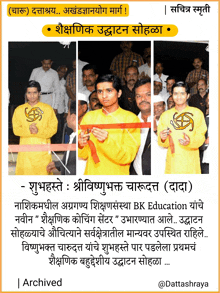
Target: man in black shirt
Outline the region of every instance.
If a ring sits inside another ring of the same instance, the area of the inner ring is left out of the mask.
[[[129,66],[125,69],[125,73],[124,78],[126,83],[127,84],[122,87],[122,94],[119,100],[119,104],[122,109],[130,111],[137,115],[140,111],[138,107],[137,106],[135,99],[135,93],[134,88],[136,81],[137,83],[139,73],[138,70],[139,69],[135,66]]]
[[[197,88],[198,90],[197,94],[192,96],[189,101],[189,106],[195,107],[199,109],[203,112],[203,113],[205,117],[206,111],[206,99],[208,94],[207,89],[208,88],[207,84],[207,80],[203,79],[200,79],[197,84]]]

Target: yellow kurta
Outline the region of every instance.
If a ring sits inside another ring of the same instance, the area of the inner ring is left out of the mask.
[[[158,127],[157,131],[158,135],[158,143],[160,146],[168,148],[166,160],[166,165],[165,174],[201,174],[199,152],[199,147],[204,143],[205,139],[205,134],[207,129],[203,113],[199,109],[192,107],[187,106],[185,109],[179,112],[175,108],[175,107],[163,113],[160,118]],[[171,155],[171,150],[168,137],[164,143],[160,140],[160,132],[170,127],[172,139],[174,143],[175,149],[175,153]],[[183,133],[187,134],[191,140],[188,146],[184,146],[179,143],[178,139],[183,139],[184,137]]]
[[[52,107],[43,103],[39,102],[33,107],[27,103],[20,106],[15,109],[12,120],[13,127],[13,131],[16,136],[20,136],[20,145],[35,144],[46,144],[50,143],[50,139],[57,131],[57,124],[58,124],[56,116]],[[49,175],[46,169],[47,165],[52,161],[52,155],[48,152],[19,152],[18,155],[16,167],[16,175]],[[36,123],[38,130],[38,134],[31,134],[29,128],[31,123]]]
[[[106,129],[108,132],[108,137],[104,142],[100,142],[91,134],[90,138],[95,145],[100,161],[99,163],[95,164],[91,155],[91,150],[87,144],[83,149],[78,149],[78,154],[80,158],[87,159],[86,169],[84,175],[129,175],[129,168],[130,164],[134,159],[140,145],[140,128],[134,129]],[[102,109],[89,112],[84,116],[81,125],[92,124],[132,123],[140,122],[139,118],[134,114],[128,111],[118,108],[116,111],[106,116],[102,111]]]

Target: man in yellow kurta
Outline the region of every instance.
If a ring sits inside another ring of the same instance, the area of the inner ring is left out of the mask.
[[[199,148],[204,142],[207,129],[203,113],[199,109],[187,106],[187,100],[189,97],[189,89],[187,84],[183,82],[178,82],[173,85],[172,90],[173,99],[175,103],[175,107],[163,113],[160,118],[158,128],[158,145],[168,148],[167,153],[165,174],[201,174],[199,154]]]
[[[20,136],[20,145],[37,144],[41,145],[50,143],[50,138],[56,133],[57,129],[57,120],[56,116],[52,107],[46,104],[39,102],[40,93],[41,89],[39,83],[35,81],[29,81],[27,86],[26,95],[28,102],[16,108],[12,120],[13,127],[13,131],[15,135]],[[16,167],[16,175],[49,175],[46,169],[46,167],[52,160],[51,154],[48,152],[19,152],[18,155]]]
[[[130,164],[134,159],[140,145],[140,128],[126,129],[101,129],[97,127],[92,128],[90,133],[86,133],[85,131],[81,131],[78,140],[79,145],[78,156],[84,159],[87,159],[87,163],[84,175],[129,175],[129,168]],[[136,123],[140,122],[138,117],[134,114],[128,111],[121,109],[118,104],[118,99],[122,94],[120,80],[117,76],[111,75],[105,75],[98,78],[96,85],[97,95],[100,102],[103,106],[102,109],[89,112],[84,116],[80,126],[91,124],[106,124],[129,123]],[[94,144],[99,160],[96,164],[94,158],[92,155],[90,147],[88,143],[89,138]]]

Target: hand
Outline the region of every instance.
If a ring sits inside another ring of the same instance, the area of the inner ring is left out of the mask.
[[[57,114],[57,109],[54,109],[55,115]]]
[[[93,127],[93,129],[91,131],[93,134],[98,140],[98,141],[103,142],[107,139],[108,135],[108,132],[106,130]]]
[[[51,173],[52,171],[52,170],[56,169],[55,164],[54,162],[50,162],[47,166],[46,168],[47,172]]]
[[[179,139],[179,143],[184,146],[185,146],[189,145],[190,141],[190,140],[189,136],[184,133],[183,132],[184,138],[185,139]]]
[[[205,140],[205,144],[208,145],[209,143],[209,137]]]
[[[90,139],[90,135],[89,133],[85,133],[85,131],[83,131],[79,134],[78,139],[78,147],[81,149],[87,145],[88,143],[89,137]]]
[[[171,130],[170,129],[166,129],[160,132],[160,137],[162,142],[166,142],[165,141],[170,133],[171,133]]]
[[[37,134],[38,133],[38,129],[36,125],[36,123],[32,123],[31,125],[30,123],[29,129],[31,134]]]

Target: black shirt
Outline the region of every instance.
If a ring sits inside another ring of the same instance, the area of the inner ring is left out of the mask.
[[[202,98],[198,92],[197,94],[192,96],[189,100],[189,106],[195,107],[199,109],[203,112],[203,113],[205,117],[206,111],[206,99],[208,95],[208,94],[207,92],[203,98]]]
[[[138,115],[140,111],[138,107],[137,106],[135,98],[135,90],[130,91],[130,90],[126,85],[122,87],[122,94],[120,98],[119,99],[119,104],[122,109],[130,111],[137,115]]]

